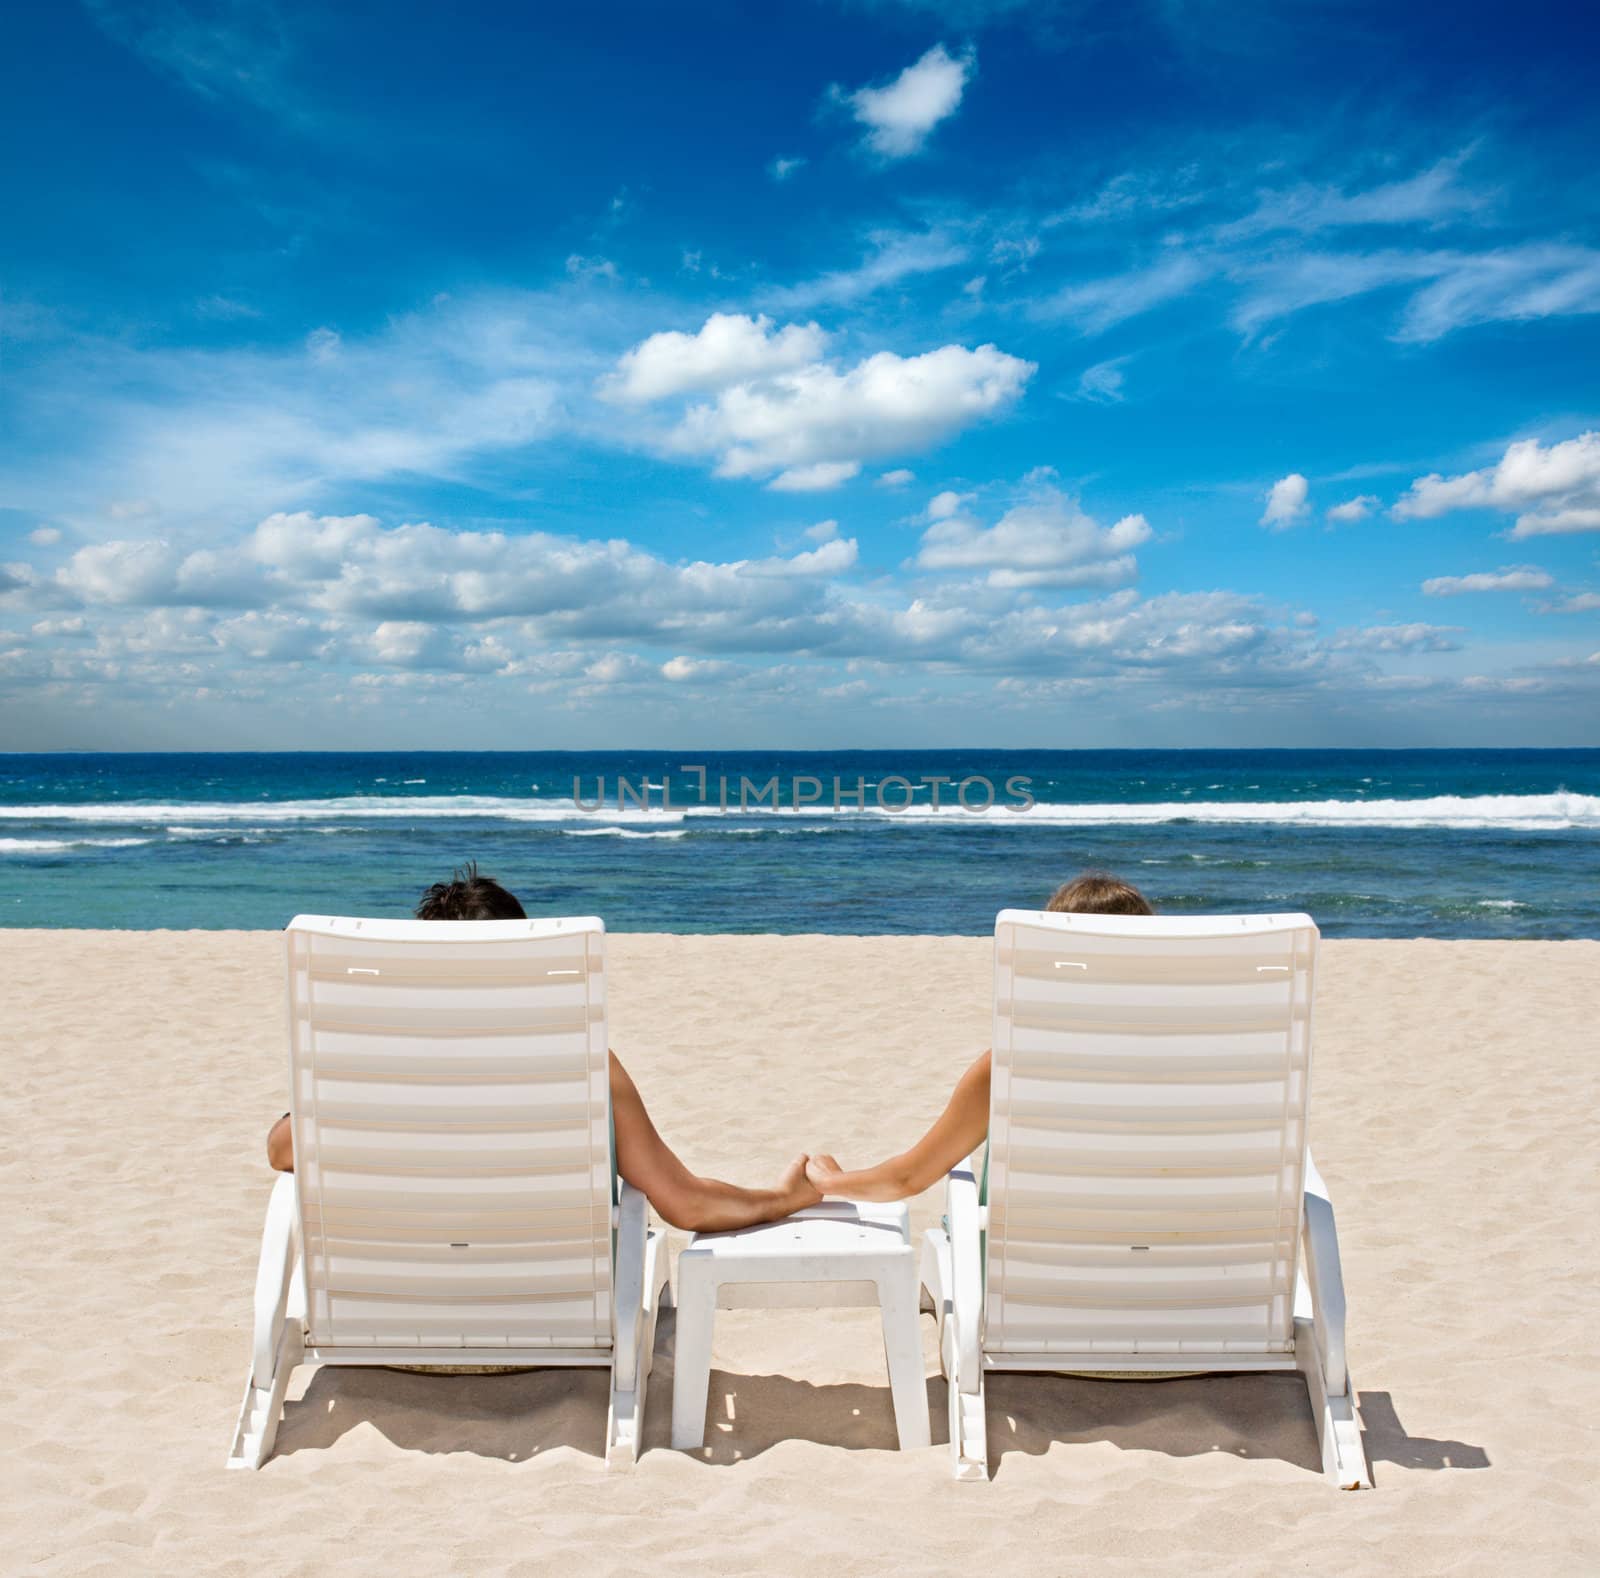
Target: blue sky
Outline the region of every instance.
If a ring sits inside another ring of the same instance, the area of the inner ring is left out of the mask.
[[[273,5],[253,0],[91,0],[13,8],[0,78],[5,214],[0,340],[0,741],[10,748],[1450,744],[1600,744],[1600,227],[1595,26],[1579,7],[1015,3],[1011,0],[821,0],[776,7]]]

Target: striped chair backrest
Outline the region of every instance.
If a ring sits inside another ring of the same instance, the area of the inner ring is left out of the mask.
[[[996,1352],[1290,1352],[1306,1134],[1316,929],[1307,915],[1171,918],[1003,911],[997,919],[984,1348]]]
[[[470,922],[407,922],[300,916],[287,929],[291,1090],[310,1345],[326,1347],[610,1347],[612,1338],[610,1117],[602,923],[597,919]]]

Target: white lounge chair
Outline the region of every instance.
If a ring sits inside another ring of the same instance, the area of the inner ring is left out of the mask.
[[[611,1370],[606,1465],[628,1467],[637,1453],[658,1308],[668,1294],[668,1260],[642,1194],[616,1182],[611,1142],[603,925],[598,919],[429,923],[300,916],[287,929],[290,1076],[296,1172],[277,1177],[270,1200],[256,1283],[253,1364],[227,1466],[258,1468],[272,1451],[290,1373],[297,1364],[600,1366]]]
[[[1345,1302],[1332,1207],[1306,1142],[1316,928],[1307,915],[1183,918],[1082,915],[1005,910],[997,918],[989,1145],[948,1177],[946,1226],[925,1235],[922,1275],[940,1323],[941,1366],[949,1380],[950,1434],[957,1479],[987,1478],[984,1372],[992,1370],[1069,1373],[1302,1371],[1309,1392],[1327,1478],[1344,1489],[1371,1485],[1345,1358]]]

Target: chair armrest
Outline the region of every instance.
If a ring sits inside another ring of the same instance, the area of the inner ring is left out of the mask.
[[[649,1211],[648,1197],[628,1183],[621,1180],[616,1218],[617,1227],[613,1298],[614,1345],[613,1350],[614,1385],[620,1390],[634,1390],[643,1327]]]
[[[1328,1393],[1339,1396],[1347,1387],[1347,1368],[1345,1346],[1346,1302],[1334,1213],[1327,1187],[1308,1150],[1306,1157],[1303,1236],[1305,1273],[1311,1298],[1314,1325],[1321,1352]]]
[[[267,1209],[254,1292],[253,1372],[258,1385],[269,1383],[277,1368],[277,1359],[297,1257],[298,1209],[293,1175],[281,1172],[275,1179]]]
[[[981,1377],[980,1333],[982,1321],[983,1293],[981,1238],[982,1225],[977,1182],[977,1160],[975,1155],[949,1173],[947,1180],[946,1203],[952,1269],[951,1316],[954,1320],[960,1390],[971,1393],[978,1390]]]

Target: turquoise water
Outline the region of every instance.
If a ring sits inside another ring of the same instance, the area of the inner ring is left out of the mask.
[[[688,753],[373,753],[0,756],[0,923],[13,926],[277,928],[298,911],[404,915],[422,887],[470,858],[516,891],[531,913],[600,913],[612,930],[987,933],[999,907],[1040,904],[1056,884],[1087,866],[1110,868],[1138,883],[1167,912],[1309,910],[1329,936],[1600,937],[1600,750],[1556,751],[1303,751]],[[968,810],[951,802],[963,780]]]

